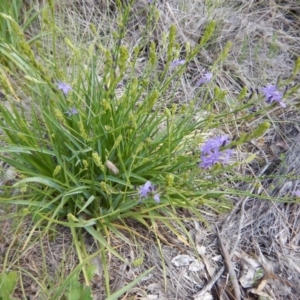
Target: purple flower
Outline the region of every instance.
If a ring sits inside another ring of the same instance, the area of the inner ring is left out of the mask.
[[[67,84],[62,82],[58,82],[58,84],[57,82],[58,88],[60,91],[61,89],[64,94],[65,95],[66,95],[72,90],[71,86]]]
[[[202,148],[202,153],[206,153],[206,154],[210,152],[220,148],[221,147],[227,146],[229,144],[228,137],[225,135],[214,138],[210,139],[209,139]]]
[[[155,194],[157,195],[153,195],[155,196],[153,197],[156,203],[160,203],[160,195],[159,194]]]
[[[78,114],[78,111],[74,106],[69,110],[64,113],[68,114],[68,117],[71,117],[73,115]]]
[[[217,163],[221,163],[226,164],[229,162],[229,159],[233,152],[231,149],[221,150],[221,148],[227,146],[229,143],[228,137],[226,135],[218,137],[211,139],[209,139],[203,146],[201,150],[202,154],[201,157],[202,161],[199,165],[199,166],[204,168],[208,168],[212,166]]]
[[[146,182],[146,183],[139,188],[139,194],[140,196],[139,203],[141,202],[143,198],[149,198],[147,197],[152,196],[156,203],[160,203],[160,195],[158,193],[154,195],[153,197],[153,195],[156,190],[156,187],[149,181]]]
[[[196,84],[197,88],[198,87],[203,84],[206,84],[210,82],[213,76],[214,75],[210,72],[208,72],[204,74],[202,78],[200,78]]]
[[[152,185],[150,181],[148,181],[143,185],[141,186],[139,191],[140,197],[140,201],[142,198],[146,198],[148,197],[148,193],[152,192],[153,190],[154,192],[155,187]]]
[[[284,109],[286,106],[286,104],[282,101],[283,93],[279,91],[278,90],[276,85],[267,85],[266,87],[261,89],[261,90],[264,94],[266,98],[266,102],[270,104],[271,104],[275,101],[277,101]]]
[[[124,85],[124,83],[122,79],[120,82],[118,82],[116,87],[119,88],[123,87]]]
[[[294,196],[299,197],[300,197],[300,190],[296,190],[298,191],[294,191],[293,194]]]
[[[173,69],[180,65],[184,65],[185,64],[185,60],[176,59],[172,61],[171,64],[171,69]]]

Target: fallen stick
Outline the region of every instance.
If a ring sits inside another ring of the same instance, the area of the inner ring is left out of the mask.
[[[241,296],[239,284],[237,278],[231,261],[231,257],[229,253],[227,248],[224,245],[220,235],[218,227],[216,226],[217,235],[221,246],[221,248],[225,262],[226,267],[230,277],[232,283],[235,299],[236,300],[241,300]]]

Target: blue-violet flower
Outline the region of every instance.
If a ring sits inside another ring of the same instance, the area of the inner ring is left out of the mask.
[[[206,84],[210,82],[213,76],[214,75],[210,72],[208,72],[204,74],[202,78],[200,78],[196,84],[197,87],[203,84]]]
[[[148,181],[143,185],[141,186],[139,191],[140,197],[140,201],[143,198],[147,198],[149,193],[151,192],[156,188],[150,183],[152,182]]]
[[[272,104],[274,101],[278,102],[284,109],[286,106],[286,104],[282,101],[283,93],[279,91],[276,85],[267,85],[267,86],[261,89],[261,90],[264,94],[266,98],[266,102],[270,104]]]
[[[201,149],[202,154],[201,157],[202,161],[199,165],[199,166],[204,168],[208,168],[212,166],[217,163],[220,163],[227,164],[231,155],[234,152],[231,149],[221,150],[221,148],[229,144],[229,142],[228,138],[226,135],[222,136],[210,139],[205,143]]]
[[[58,88],[60,91],[61,89],[64,94],[65,95],[66,95],[72,90],[71,86],[67,84],[62,82],[58,82],[58,84],[57,82]]]
[[[153,195],[155,196],[153,197],[156,203],[160,203],[160,195],[159,194],[155,194],[157,195]]]
[[[78,114],[78,111],[74,106],[69,110],[64,113],[68,114],[68,117],[71,117],[73,115]]]
[[[139,188],[139,193],[140,197],[139,202],[141,202],[143,198],[148,198],[148,197],[153,195],[156,189],[156,187],[149,181],[146,182],[146,183]],[[160,203],[160,196],[158,193],[154,195],[153,198],[154,199],[156,203]]]
[[[172,61],[171,64],[171,69],[172,69],[180,65],[184,65],[185,64],[185,60],[176,59]]]
[[[300,190],[296,190],[298,191],[294,191],[293,194],[294,196],[299,197],[300,197]]]

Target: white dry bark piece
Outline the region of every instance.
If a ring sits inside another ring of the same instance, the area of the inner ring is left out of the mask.
[[[213,299],[212,295],[208,292],[207,292],[202,296],[198,296],[194,297],[194,300],[213,300]]]
[[[141,298],[141,300],[147,300],[158,299],[158,295],[148,295],[145,297]]]
[[[155,283],[152,283],[147,286],[147,290],[150,291],[154,291],[159,290],[161,286],[160,285],[158,282],[153,282]]]
[[[185,266],[190,265],[190,263],[195,261],[195,259],[194,258],[187,255],[179,255],[177,256],[172,259],[172,263],[177,267]]]
[[[261,275],[260,270],[261,269],[256,269],[246,263],[243,263],[243,270],[239,280],[240,283],[243,288],[252,288],[258,279],[262,277],[263,275],[263,270]]]
[[[203,270],[205,267],[203,263],[198,260],[196,260],[192,262],[189,267],[189,271],[195,272]]]
[[[213,257],[210,259],[216,262],[221,262],[222,260],[222,256],[221,255],[217,255]]]
[[[242,273],[239,279],[240,285],[244,288],[252,288],[257,281],[258,280],[264,275],[264,271],[261,264],[256,260],[245,253],[244,252],[240,253],[236,251],[235,251],[234,255],[239,258],[243,258],[243,265],[242,263],[243,268]]]
[[[248,291],[259,296],[259,299],[264,300],[276,300],[268,294],[264,292],[260,291],[259,291],[256,289],[252,289]]]
[[[261,267],[261,264],[255,259],[251,257],[247,254],[245,252],[241,251],[241,253],[237,251],[235,251],[234,254],[236,257],[241,258],[254,268],[256,269],[257,268]]]

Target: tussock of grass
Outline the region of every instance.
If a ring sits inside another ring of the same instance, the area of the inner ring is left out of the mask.
[[[213,275],[196,272],[188,275],[184,269],[178,278],[178,270],[170,262],[179,251],[197,258],[204,257],[198,247],[205,245],[209,259],[218,254],[212,233],[214,223],[228,225],[227,234],[235,232],[238,213],[226,222],[218,219],[217,215],[229,211],[239,199],[282,200],[282,195],[255,188],[262,181],[259,172],[271,161],[268,144],[281,137],[280,146],[291,139],[285,128],[296,115],[299,64],[294,68],[299,52],[299,22],[297,1],[284,2],[188,1],[117,1],[49,2],[29,1],[23,6],[17,6],[18,1],[12,1],[11,6],[1,6],[0,41],[1,64],[0,84],[6,102],[1,108],[1,158],[12,166],[7,168],[17,176],[1,175],[3,187],[0,200],[9,213],[2,212],[1,222],[6,229],[2,250],[8,252],[1,262],[2,274],[7,272],[17,286],[14,295],[25,298],[31,292],[41,299],[92,299],[113,299],[135,295],[145,297],[155,292],[161,298],[189,298],[196,294]],[[224,146],[235,150],[228,165],[218,164],[208,170],[199,168],[200,150],[207,139],[226,134],[232,142]],[[287,109],[265,103],[260,88],[275,83],[281,91],[287,90],[283,100],[288,105]],[[152,184],[146,198],[140,198],[140,189],[149,180]],[[208,72],[212,72],[213,80],[199,86],[197,82]],[[69,85],[71,91],[59,90],[58,82]],[[221,262],[213,260],[211,270],[217,270]],[[257,244],[248,244],[243,240],[241,247],[250,247]],[[288,202],[292,199],[289,193],[283,200]],[[16,270],[19,277],[17,282],[14,278]],[[262,218],[262,211],[254,219]],[[249,228],[244,223],[238,228]],[[174,61],[181,61],[175,68]]]

